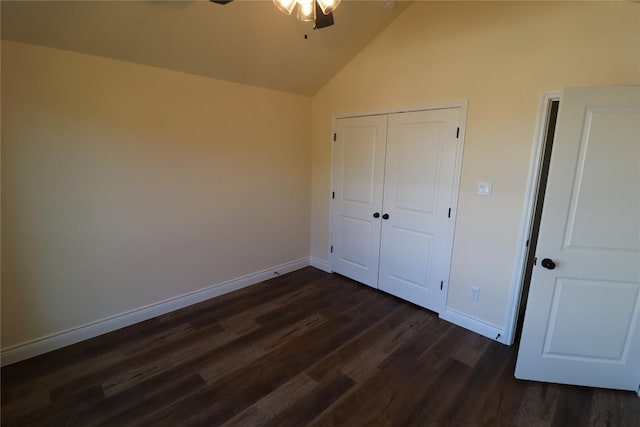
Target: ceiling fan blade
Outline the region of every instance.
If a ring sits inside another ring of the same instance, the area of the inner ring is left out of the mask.
[[[315,4],[316,10],[316,18],[314,24],[314,29],[319,29],[327,27],[334,25],[333,13],[332,12],[326,15],[322,11],[317,1]]]
[[[234,0],[208,0],[211,2],[216,3],[221,5],[225,5],[233,1]]]

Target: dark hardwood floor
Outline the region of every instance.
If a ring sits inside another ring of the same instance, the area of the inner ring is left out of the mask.
[[[1,419],[3,425],[108,426],[146,425],[159,426],[191,425],[268,426],[336,425],[409,426],[640,426],[640,400],[635,393],[519,381],[513,378],[516,350],[438,319],[435,314],[337,275],[329,275],[311,267],[1,369]]]

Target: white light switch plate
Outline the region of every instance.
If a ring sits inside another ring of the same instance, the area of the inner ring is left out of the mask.
[[[477,195],[486,196],[490,196],[492,193],[492,183],[490,182],[478,182],[477,189]]]

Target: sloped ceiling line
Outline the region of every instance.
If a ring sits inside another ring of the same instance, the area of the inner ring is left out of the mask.
[[[312,96],[410,4],[400,0],[393,11],[383,8],[384,1],[356,1],[344,0],[334,14],[336,25],[315,32],[309,24],[282,13],[269,1],[237,0],[224,6],[205,1],[138,1],[116,2],[66,1],[0,1],[2,17],[1,27],[3,39],[62,49],[143,64],[255,86],[308,96]]]

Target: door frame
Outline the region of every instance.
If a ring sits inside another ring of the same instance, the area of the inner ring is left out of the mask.
[[[439,312],[443,312],[446,305],[446,299],[448,291],[454,240],[460,184],[461,178],[468,105],[468,99],[454,102],[437,104],[428,104],[415,106],[394,108],[364,112],[333,114],[331,133],[328,139],[331,145],[330,187],[328,193],[330,203],[329,208],[329,244],[327,248],[327,255],[329,272],[333,272],[333,255],[330,250],[333,243],[333,211],[334,207],[332,193],[334,186],[333,169],[335,165],[335,152],[333,138],[336,132],[336,121],[339,119],[385,115],[433,110],[460,108],[460,134],[458,138],[458,145],[455,156],[454,175],[454,180],[451,195],[451,221],[447,236],[447,246],[446,250],[449,260],[447,279],[443,286],[443,290],[438,300]]]
[[[531,235],[540,180],[546,135],[552,101],[561,101],[562,90],[552,90],[543,92],[539,104],[530,163],[529,174],[525,196],[523,213],[520,230],[520,236],[518,242],[518,251],[516,257],[511,289],[509,295],[508,311],[505,326],[505,344],[510,345],[514,343],[517,324],[520,308],[520,302],[523,290],[528,251],[527,242]]]

